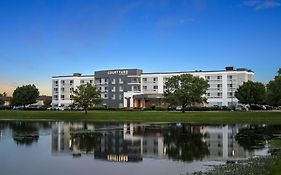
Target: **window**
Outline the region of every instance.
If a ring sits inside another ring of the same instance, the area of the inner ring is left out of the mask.
[[[84,80],[81,80],[80,83],[83,84],[84,84]]]
[[[210,95],[210,93],[208,93],[205,95],[209,97]]]
[[[222,79],[222,76],[217,76],[217,79],[220,79],[218,80]]]
[[[74,92],[74,88],[70,88],[71,93],[73,90]]]
[[[64,88],[61,88],[61,91],[64,91]]]
[[[210,80],[210,76],[205,76],[205,79]]]
[[[57,86],[58,82],[58,81],[54,81],[54,82]]]
[[[120,77],[119,80],[119,84],[123,84],[123,81]]]
[[[107,98],[107,94],[104,94],[104,98]]]
[[[229,74],[228,79],[232,79],[233,77],[234,76],[230,75]]]
[[[64,99],[64,95],[61,95],[61,99]]]
[[[147,78],[143,78],[143,81],[146,82],[147,82]]]
[[[107,86],[105,87],[104,88],[105,92],[107,92],[108,88]]]
[[[217,96],[220,97],[222,96],[222,93],[217,93]]]
[[[119,96],[119,100],[122,100],[123,99],[123,95],[121,93]]]
[[[115,94],[112,94],[112,99],[115,100]]]
[[[143,90],[147,90],[147,86],[143,86]]]
[[[73,95],[70,95],[71,100],[73,97]]]
[[[165,77],[164,79],[163,77],[163,82],[167,82],[169,79],[169,77]]]
[[[54,91],[58,91],[58,88],[54,88]]]
[[[111,91],[114,92],[115,92],[115,86],[113,86]]]
[[[233,84],[228,84],[228,85],[231,89],[233,86]]]
[[[138,82],[138,78],[134,77],[131,78],[131,83],[137,83]]]
[[[58,95],[56,95],[52,96],[56,99],[58,98]]]
[[[60,82],[63,84],[66,82],[63,80]]]
[[[90,80],[91,85],[93,82],[93,80]]]
[[[153,78],[153,82],[155,82],[159,80],[157,79],[159,78],[155,77]]]
[[[121,92],[123,91],[123,87],[121,85],[119,88],[120,93]]]
[[[104,81],[106,85],[108,83],[108,79],[106,79]]]
[[[153,86],[153,90],[155,91],[158,90],[158,86]]]
[[[115,84],[116,80],[114,79],[112,79],[112,84]]]
[[[73,84],[73,80],[70,80],[70,84],[72,85]]]

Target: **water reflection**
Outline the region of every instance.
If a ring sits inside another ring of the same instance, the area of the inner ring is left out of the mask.
[[[237,133],[236,137],[235,137],[239,144],[240,145],[244,148],[251,151],[254,150],[258,149],[262,149],[266,147],[268,143],[268,140],[270,140],[274,138],[275,137],[279,137],[275,134],[280,133],[281,129],[281,126],[277,125],[251,125],[248,127],[244,128],[240,128],[239,133]]]
[[[34,143],[38,142],[39,138],[39,130],[42,129],[46,128],[50,128],[50,123],[46,122],[47,123],[29,122],[3,122],[5,123],[0,123],[0,140],[8,136],[12,137],[14,141],[17,145],[31,146]],[[7,130],[7,128],[10,128],[10,130]]]
[[[139,124],[99,125],[88,123],[86,128],[84,123],[57,123],[52,125],[52,151],[56,154],[71,154],[76,157],[85,154],[93,154],[96,159],[101,159],[111,161],[119,161],[123,162],[130,161],[140,161],[144,158],[152,158],[169,159],[185,161],[201,160],[205,159],[212,160],[225,160],[247,158],[252,157],[254,153],[253,149],[248,149],[236,141],[235,137],[239,132],[243,132],[245,128],[253,127],[249,125],[223,125],[213,126],[209,125],[205,126],[200,125],[180,124],[167,124],[163,125]]]
[[[169,159],[182,161],[207,160],[232,160],[248,158],[254,156],[257,149],[262,149],[267,147],[268,141],[274,137],[274,133],[280,133],[281,126],[263,125],[207,125],[175,124],[152,124],[146,123],[136,124],[124,123],[126,124],[92,123],[81,123],[59,122],[52,123],[44,122],[0,122],[0,142],[5,138],[10,136],[17,145],[31,146],[32,144],[37,143],[40,138],[40,130],[46,129],[51,131],[51,148],[53,155],[71,155],[74,157],[80,157],[84,155],[91,155],[96,159],[100,160],[124,162],[135,162],[142,161],[146,158],[161,159]]]

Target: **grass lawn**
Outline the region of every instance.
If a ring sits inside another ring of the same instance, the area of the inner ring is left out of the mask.
[[[36,121],[41,120],[54,121],[52,120],[60,121],[58,120],[71,121],[103,121],[120,122],[124,121],[141,122],[185,122],[194,123],[217,124],[233,124],[238,123],[261,124],[281,124],[281,112],[255,112],[249,111],[245,112],[231,111],[221,111],[187,112],[183,113],[175,111],[171,112],[165,111],[91,111],[86,115],[81,111],[24,111],[4,110],[0,112],[0,120],[32,120]]]

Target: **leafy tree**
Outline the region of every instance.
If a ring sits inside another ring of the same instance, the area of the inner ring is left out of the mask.
[[[50,106],[52,102],[52,99],[50,98],[46,98],[43,102],[45,106]]]
[[[206,98],[202,96],[206,93],[206,92],[209,86],[207,80],[202,79],[204,78],[195,77],[189,74],[183,74],[178,76],[174,76],[168,79],[169,80],[165,83],[166,89],[165,93],[164,91],[164,96],[167,102],[174,105],[181,105],[182,107],[182,112],[185,112],[185,108],[189,105],[206,102]]]
[[[270,81],[267,85],[267,103],[275,106],[280,106],[281,104],[281,68],[279,68],[277,76],[275,76],[274,80]]]
[[[84,108],[86,115],[87,113],[88,108],[97,104],[101,103],[101,94],[100,92],[96,87],[89,83],[86,84],[84,84],[77,87],[77,89],[73,90],[73,93],[72,100],[74,100],[74,104],[76,105]]]
[[[235,97],[238,99],[240,103],[245,104],[249,104],[251,107],[251,104],[263,104],[266,96],[265,86],[261,83],[259,82],[255,82],[249,81],[248,82],[244,82],[243,85],[239,86],[235,93]]]
[[[39,96],[39,92],[35,85],[34,84],[32,85],[26,85],[19,87],[16,88],[13,93],[12,101],[12,105],[18,106],[16,105],[27,106],[25,105],[36,103],[36,101]]]
[[[0,105],[4,105],[5,103],[4,99],[4,95],[0,94]]]

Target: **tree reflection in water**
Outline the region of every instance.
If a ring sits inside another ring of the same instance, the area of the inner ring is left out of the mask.
[[[81,151],[87,154],[90,153],[94,152],[95,148],[96,148],[98,143],[98,138],[102,135],[99,133],[90,133],[92,134],[88,134],[74,135],[72,136],[73,138],[74,143],[73,144]]]
[[[267,141],[273,139],[275,136],[275,134],[280,134],[281,132],[281,126],[275,125],[251,125],[247,128],[244,128],[240,129],[238,134],[237,134],[235,138],[238,142],[244,149],[251,150],[260,149],[264,148],[267,143]]]
[[[38,123],[26,122],[14,122],[10,124],[10,126],[13,132],[13,138],[16,144],[21,145],[25,145],[29,146],[33,144],[33,143],[38,141],[39,139],[39,128]]]
[[[209,155],[209,152],[207,144],[203,141],[203,136],[200,132],[196,130],[196,126],[192,126],[183,124],[181,129],[177,128],[178,127],[171,128],[168,132],[164,134],[164,142],[167,147],[166,155],[167,154],[170,159],[186,161],[200,160]]]

